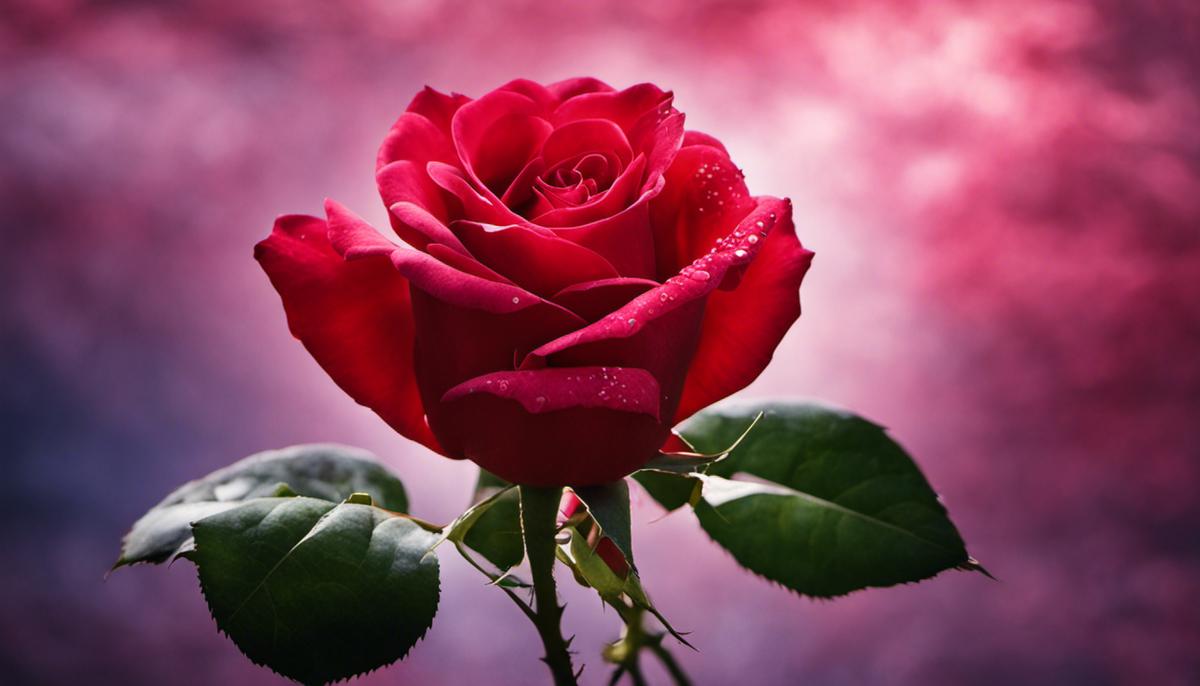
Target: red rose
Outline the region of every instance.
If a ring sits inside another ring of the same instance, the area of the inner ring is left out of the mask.
[[[654,456],[678,421],[749,384],[764,369],[781,338],[800,313],[798,289],[812,256],[795,237],[789,201],[750,195],[723,146],[710,136],[686,130],[669,94],[648,83],[617,91],[595,79],[575,79],[544,86],[520,79],[476,99],[424,89],[390,130],[378,154],[377,181],[395,231],[412,249],[393,241],[335,202],[326,202],[327,219],[284,215],[254,253],[282,297],[291,330],[342,388],[404,435],[452,458],[466,458],[512,482],[542,486],[599,484],[622,478]]]

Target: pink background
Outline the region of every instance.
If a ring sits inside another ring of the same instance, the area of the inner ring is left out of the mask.
[[[864,592],[832,603],[800,599],[739,570],[683,512],[666,518],[644,495],[635,494],[635,549],[650,594],[701,651],[677,650],[698,684],[1188,684],[1200,680],[1200,498],[1200,6],[1192,0],[982,0],[933,3],[638,0],[633,2],[388,0],[304,4],[294,1],[98,2],[10,2],[0,17],[0,174],[5,236],[0,256],[3,560],[0,570],[0,680],[7,684],[280,684],[280,679],[250,664],[212,627],[189,565],[126,570],[101,583],[125,527],[173,486],[256,450],[304,441],[341,441],[373,449],[404,477],[419,516],[446,521],[465,505],[474,471],[405,442],[338,391],[287,332],[278,300],[249,254],[279,212],[317,212],[327,195],[385,226],[371,176],[376,146],[392,120],[422,84],[476,95],[509,79],[595,75],[620,86],[648,80],[674,90],[691,127],[720,136],[756,192],[792,197],[801,239],[818,254],[803,291],[805,313],[762,378],[742,395],[809,395],[854,408],[892,428],[943,494],[971,549],[1002,581],[954,572],[918,586]],[[504,597],[450,555],[443,556],[443,605],[432,630],[407,661],[369,677],[370,684],[525,684],[545,681],[534,634]],[[585,684],[606,683],[597,650],[619,627],[583,589],[569,588],[566,622],[587,665]]]

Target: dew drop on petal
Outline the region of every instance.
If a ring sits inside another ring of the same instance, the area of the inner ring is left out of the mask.
[[[748,254],[746,250],[740,249],[734,251],[734,253],[735,257],[742,258],[746,256]]]
[[[750,244],[754,244],[758,242],[759,238],[757,235],[750,235],[747,239],[747,240]]]
[[[631,328],[635,326],[637,322],[636,318],[629,318],[626,323]]]
[[[696,270],[690,273],[690,277],[695,280],[700,281],[706,281],[710,279],[711,275],[707,271],[701,270]]]
[[[512,299],[512,303],[515,304],[519,304],[520,300],[520,298],[516,296],[515,295]]]

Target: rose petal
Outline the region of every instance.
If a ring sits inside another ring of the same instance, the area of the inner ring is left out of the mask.
[[[464,254],[469,254],[467,250],[447,226],[423,208],[410,202],[399,202],[390,206],[389,211],[398,234],[406,243],[420,250],[426,250],[430,243],[440,244]]]
[[[603,279],[574,284],[553,295],[551,300],[569,309],[588,322],[593,322],[619,308],[637,296],[659,285],[657,282],[646,279],[620,277],[620,278]]]
[[[670,102],[672,95],[649,83],[642,83],[620,91],[606,92],[592,92],[579,95],[564,101],[552,114],[551,121],[557,127],[572,121],[587,119],[598,119],[612,121],[628,133],[646,112],[659,109],[661,104]]]
[[[536,370],[494,372],[470,379],[448,390],[442,398],[442,402],[450,402],[476,392],[485,393],[519,402],[526,411],[536,414],[561,410],[574,407],[605,408],[626,412],[644,413],[658,419],[658,383],[650,373],[643,369],[629,368],[587,367],[583,368],[552,368]]]
[[[643,192],[652,191],[656,194],[658,189],[654,186],[672,164],[681,148],[684,137],[684,115],[675,112],[656,124],[648,146],[639,141],[639,147],[650,147],[647,155],[648,161]]]
[[[549,296],[576,282],[615,277],[620,274],[602,256],[586,248],[555,236],[552,232],[518,225],[496,226],[467,221],[457,221],[450,226],[473,256],[505,277],[539,295]]]
[[[679,423],[697,411],[743,388],[757,378],[771,360],[774,351],[790,327],[800,315],[799,288],[814,254],[803,248],[795,234],[790,201],[782,208],[776,227],[764,237],[760,235],[761,250],[745,271],[736,289],[715,291],[709,297],[701,332],[700,343],[689,369],[682,398],[673,423]]]
[[[282,298],[290,329],[337,384],[357,402],[373,410],[399,433],[445,455],[426,422],[412,364],[415,332],[407,282],[386,260],[376,259],[348,263],[329,245],[326,222],[314,217],[286,216],[278,218],[270,236],[255,246],[255,256]]]
[[[445,395],[437,413],[445,431],[461,438],[462,453],[480,466],[511,482],[537,486],[590,485],[613,482],[638,468],[653,456],[670,431],[657,421],[659,389],[653,374],[634,368],[555,368],[530,371],[512,371],[480,376],[455,387]],[[621,451],[612,450],[612,436],[621,436]]]
[[[561,162],[587,153],[598,152],[606,156],[613,155],[620,161],[622,169],[633,159],[633,152],[624,132],[618,125],[611,121],[594,119],[586,119],[569,122],[557,128],[545,140],[541,154],[547,168],[551,169]]]
[[[600,92],[610,92],[614,90],[611,86],[597,79],[589,77],[567,79],[545,86],[560,102],[585,93]]]
[[[440,221],[445,222],[449,216],[442,189],[429,177],[424,164],[419,165],[409,160],[399,160],[388,164],[378,170],[376,177],[378,189],[385,206],[389,207],[399,202],[410,202],[423,208]],[[393,227],[397,227],[395,217],[390,217]]]
[[[536,103],[539,108],[539,114],[547,113],[559,104],[560,99],[545,86],[531,80],[518,78],[511,81],[496,89],[500,91],[510,91],[522,95]]]
[[[553,232],[559,237],[587,248],[607,259],[621,276],[649,278],[655,277],[654,239],[651,232],[646,230],[649,220],[649,205],[646,200],[640,199],[618,213],[590,223],[574,226],[552,227]]]
[[[578,366],[602,364],[645,368],[655,375],[662,387],[664,416],[673,415],[680,398],[686,372],[698,343],[706,296],[714,290],[729,272],[742,269],[752,261],[785,208],[784,202],[773,198],[762,198],[758,206],[714,248],[715,252],[704,255],[659,286],[635,298],[621,308],[596,322],[537,348],[523,360],[521,369],[539,368],[543,366]]]
[[[712,136],[702,132],[689,130],[684,133],[682,144],[684,147],[698,145],[704,145],[715,148],[728,156],[728,152],[724,146],[719,140]]]
[[[344,206],[330,200],[326,204],[330,241],[334,249],[347,260],[355,260],[381,255],[389,257],[395,268],[415,286],[448,303],[494,313],[509,313],[532,307],[555,310],[559,319],[583,322],[564,308],[548,302],[517,286],[487,279],[458,270],[428,254],[396,245]]]
[[[429,244],[427,252],[432,256],[451,267],[468,274],[474,275],[486,279],[503,283],[512,284],[512,282],[472,257],[438,244]]]
[[[583,205],[550,210],[536,215],[533,221],[541,226],[554,227],[575,227],[602,220],[617,214],[632,204],[644,176],[646,158],[639,155],[622,173],[607,190],[591,199]]]
[[[462,207],[462,216],[478,221],[500,225],[519,223],[527,221],[507,207],[488,190],[484,189],[486,196],[479,191],[466,177],[462,171],[450,165],[438,162],[430,162],[427,168],[427,172],[434,183],[459,201]]]
[[[477,189],[488,201],[499,203],[494,186],[501,192],[535,153],[552,130],[550,123],[541,118],[542,108],[531,98],[511,90],[496,90],[465,105],[456,112],[451,123],[453,144],[468,178],[480,185]]]
[[[721,150],[707,146],[690,146],[681,149],[666,175],[663,189],[650,203],[658,275],[662,278],[673,274],[711,249],[714,241],[724,238],[730,229],[757,205],[751,198],[739,170]]]
[[[378,152],[376,170],[382,169],[385,165],[398,160],[410,160],[422,165],[434,160],[451,164],[458,164],[455,150],[446,134],[422,115],[411,112],[405,112],[395,122],[386,136]]]
[[[406,109],[406,111],[422,115],[446,134],[450,134],[450,122],[455,112],[463,105],[471,101],[469,97],[455,93],[448,95],[441,93],[431,87],[427,86],[415,96]]]

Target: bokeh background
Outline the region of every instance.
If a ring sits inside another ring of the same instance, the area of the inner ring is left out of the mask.
[[[650,593],[701,650],[679,652],[698,684],[1200,684],[1200,27],[1200,5],[1193,0],[966,0],[947,2],[700,0],[391,0],[301,3],[296,0],[131,2],[15,1],[0,12],[0,412],[0,533],[0,682],[7,684],[277,684],[283,680],[251,665],[213,628],[189,565],[125,570],[102,582],[126,526],[176,484],[260,449],[307,441],[339,441],[371,448],[406,479],[418,515],[445,521],[465,505],[474,471],[405,442],[339,392],[287,332],[278,299],[250,255],[279,212],[318,212],[327,195],[385,226],[372,175],[376,144],[413,93],[425,84],[475,95],[518,75],[544,81],[593,74],[620,86],[648,80],[673,89],[691,127],[721,136],[756,192],[793,197],[801,239],[818,254],[803,291],[805,312],[764,376],[742,395],[792,394],[830,399],[884,423],[914,452],[972,548],[1002,581],[953,572],[921,585],[865,592],[831,603],[794,597],[738,569],[683,512],[664,518],[647,496],[635,494],[635,546]],[[431,632],[405,662],[363,680],[375,684],[542,684],[536,636],[503,596],[445,555],[442,608]],[[618,623],[582,590],[569,588],[566,622],[586,663],[585,684],[606,682],[597,651]]]

